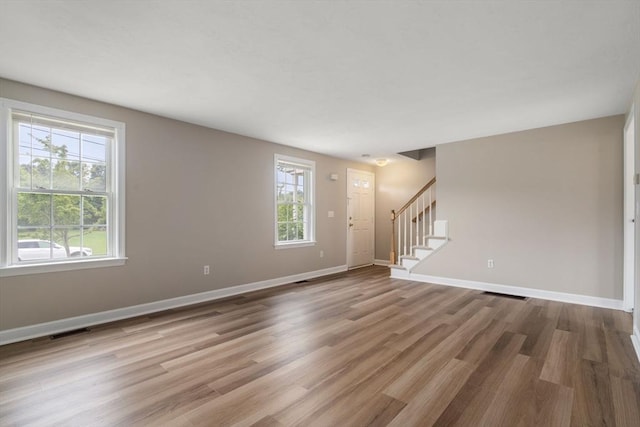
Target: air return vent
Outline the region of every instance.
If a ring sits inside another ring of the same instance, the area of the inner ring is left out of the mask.
[[[63,332],[49,336],[51,337],[49,338],[53,340],[73,335],[89,332],[89,328],[84,327],[86,328],[82,328]]]
[[[491,296],[506,298],[510,299],[521,300],[526,300],[527,297],[519,296],[508,294],[500,293],[485,291],[483,294]]]

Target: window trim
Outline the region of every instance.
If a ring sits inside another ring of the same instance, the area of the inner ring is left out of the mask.
[[[315,161],[275,153],[274,156],[274,169],[273,186],[274,218],[273,222],[274,228],[274,249],[281,249],[298,248],[302,247],[315,246],[316,242],[316,200],[315,196],[316,192],[316,174]],[[309,168],[311,177],[309,185],[310,201],[309,238],[304,240],[282,241],[278,241],[278,202],[277,197],[278,191],[277,187],[278,183],[277,176],[279,162],[283,162],[297,164],[301,166]]]
[[[0,174],[7,184],[0,186],[0,243],[0,270],[0,277],[53,272],[123,265],[127,259],[125,255],[125,173],[126,169],[125,156],[125,123],[69,111],[0,97]],[[112,242],[111,247],[112,255],[107,257],[68,260],[29,264],[13,264],[13,242],[17,240],[17,228],[15,223],[17,216],[17,207],[14,203],[14,150],[12,113],[13,109],[77,122],[112,128],[115,132],[114,141],[109,153],[111,161],[110,187],[112,194],[110,210],[109,236]]]

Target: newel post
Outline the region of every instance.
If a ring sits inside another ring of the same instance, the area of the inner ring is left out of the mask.
[[[391,210],[391,220],[392,224],[391,231],[391,239],[390,264],[392,265],[396,264],[396,250],[395,243],[396,245],[395,238],[395,223],[396,215],[395,210]]]

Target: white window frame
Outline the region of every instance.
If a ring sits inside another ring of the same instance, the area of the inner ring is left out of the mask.
[[[315,190],[316,173],[314,161],[278,154],[274,154],[274,194],[273,198],[274,202],[274,245],[275,249],[280,249],[295,248],[315,245],[315,221],[316,217]],[[278,163],[284,163],[298,166],[310,169],[310,178],[306,184],[305,190],[309,192],[308,217],[308,234],[305,239],[286,241],[280,241],[278,235]]]
[[[0,187],[0,277],[104,267],[123,265],[126,259],[125,254],[125,124],[120,122],[4,98],[0,98],[0,175],[4,183]],[[17,204],[16,187],[14,183],[15,152],[12,114],[13,110],[56,118],[66,121],[111,128],[114,130],[115,135],[108,154],[109,181],[107,188],[109,195],[108,214],[109,256],[103,257],[79,258],[58,260],[54,259],[31,264],[17,263]]]

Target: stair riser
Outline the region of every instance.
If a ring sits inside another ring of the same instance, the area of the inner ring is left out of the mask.
[[[423,259],[430,255],[433,251],[429,249],[414,248],[414,256],[419,257],[417,258]]]
[[[434,249],[438,248],[441,246],[446,243],[446,240],[440,239],[428,239],[428,246]]]
[[[421,261],[419,260],[407,259],[403,259],[402,262],[402,266],[409,270],[419,263]]]

